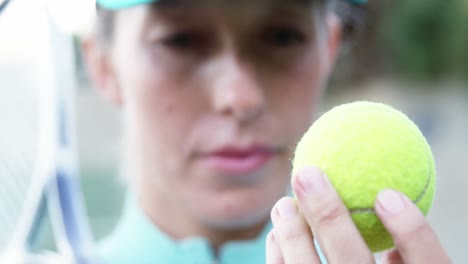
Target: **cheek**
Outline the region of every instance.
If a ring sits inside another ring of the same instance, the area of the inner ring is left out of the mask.
[[[127,86],[124,105],[124,110],[129,116],[127,121],[133,123],[126,127],[133,129],[138,129],[140,134],[151,134],[152,138],[157,138],[163,135],[164,130],[160,129],[162,125],[168,129],[177,122],[178,116],[177,111],[178,101],[168,93],[164,87],[167,87],[168,80],[159,79],[155,76],[150,77],[142,75],[137,75],[131,82],[132,85]],[[171,120],[173,122],[167,122]]]
[[[184,143],[183,139],[188,138],[188,131],[190,131],[197,114],[199,112],[195,105],[194,97],[182,89],[183,85],[180,79],[166,73],[163,69],[155,68],[159,66],[145,64],[140,62],[139,66],[135,67],[124,75],[127,79],[121,80],[124,91],[124,98],[123,109],[126,123],[125,127],[130,134],[129,138],[137,149],[138,153],[143,153],[146,163],[151,163],[158,171],[165,170],[171,170],[172,174],[179,167],[181,152],[183,149]],[[190,111],[186,110],[190,107]]]
[[[273,85],[275,85],[271,95],[276,114],[280,120],[282,126],[289,128],[286,131],[291,144],[295,144],[310,125],[313,120],[321,98],[324,85],[323,85],[326,80],[326,76],[322,74],[317,62],[310,60],[309,61],[301,63],[287,72],[283,74],[281,80],[275,80]]]
[[[298,60],[295,64],[288,72],[288,78],[290,85],[290,89],[287,89],[287,95],[291,97],[298,102],[297,104],[299,108],[307,108],[312,110],[316,106],[317,100],[320,96],[325,82],[328,76],[325,73],[323,66],[315,52],[310,52],[310,53]]]
[[[139,52],[137,52],[133,58],[128,58],[127,65],[131,64],[121,76],[125,76],[127,79],[121,80],[124,86],[124,106],[131,115],[130,119],[138,120],[136,127],[141,127],[141,133],[148,133],[155,137],[178,137],[189,126],[191,118],[188,114],[194,112],[183,112],[184,108],[190,107],[192,97],[187,90],[183,88],[186,81],[172,73],[168,71],[166,65],[162,62],[154,61],[147,50],[139,46]]]

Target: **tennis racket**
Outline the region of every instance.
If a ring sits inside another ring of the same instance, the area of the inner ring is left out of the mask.
[[[0,4],[0,48],[7,47],[0,59],[0,225],[0,263],[93,263],[93,242],[79,186],[77,158],[76,153],[74,101],[74,68],[73,45],[72,38],[61,33],[49,17],[42,1],[15,0],[11,2],[7,9],[8,0]],[[38,245],[46,219],[50,220],[56,251],[45,254]],[[27,26],[18,26],[19,21],[29,21]],[[26,10],[32,10],[37,14],[24,14],[18,19]],[[15,45],[26,46],[24,52]],[[33,43],[24,44],[25,40]],[[40,33],[34,31],[36,27]]]

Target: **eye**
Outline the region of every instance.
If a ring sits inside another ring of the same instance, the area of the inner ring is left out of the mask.
[[[263,39],[270,45],[277,47],[282,47],[284,48],[303,43],[306,39],[305,35],[302,31],[298,29],[293,27],[283,26],[272,27],[266,30],[266,31],[263,35]]]
[[[170,35],[164,39],[163,40],[163,44],[168,47],[178,49],[188,49],[200,44],[201,40],[200,36],[194,33],[184,32],[179,32]]]

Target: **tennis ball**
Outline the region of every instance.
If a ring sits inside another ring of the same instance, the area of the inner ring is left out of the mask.
[[[298,143],[293,160],[293,176],[301,168],[312,165],[316,166],[322,170],[336,189],[349,211],[354,222],[370,249],[375,253],[393,247],[393,240],[380,221],[374,211],[374,203],[380,190],[388,188],[400,191],[409,197],[426,216],[432,202],[434,191],[435,173],[434,162],[429,145],[416,125],[402,113],[389,106],[380,103],[366,102],[355,102],[336,107],[321,116],[309,129]]]

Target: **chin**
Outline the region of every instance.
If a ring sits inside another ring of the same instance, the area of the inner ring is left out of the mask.
[[[219,189],[220,188],[199,189],[194,193],[187,197],[187,202],[191,205],[192,213],[204,222],[214,227],[225,229],[240,229],[255,226],[269,221],[271,209],[280,198],[285,195],[289,180],[289,177],[281,177],[278,171],[286,171],[284,167],[276,165],[260,174],[258,182],[252,184],[238,185],[234,185],[235,187]]]
[[[251,227],[265,222],[269,220],[271,209],[275,201],[268,202],[262,201],[245,201],[247,200],[235,203],[227,203],[223,204],[217,203],[216,206],[212,206],[199,211],[200,215],[199,216],[208,224],[217,228],[224,229],[239,229]]]
[[[243,229],[255,226],[269,221],[269,209],[268,213],[260,214],[256,214],[244,215],[236,217],[230,218],[223,217],[213,218],[206,219],[206,221],[209,225],[219,229],[228,230],[234,230]]]

